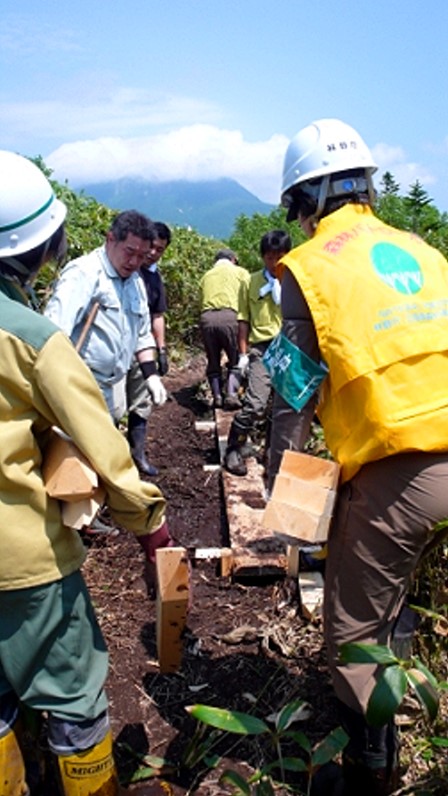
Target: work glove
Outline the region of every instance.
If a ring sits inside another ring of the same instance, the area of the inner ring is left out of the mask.
[[[239,355],[238,363],[237,364],[237,368],[240,372],[242,376],[246,376],[249,366],[249,355],[247,354],[243,354],[243,353]]]
[[[147,385],[152,397],[153,402],[156,406],[160,406],[164,404],[167,399],[167,393],[165,388],[158,374],[153,374],[146,379]]]
[[[145,577],[148,594],[152,600],[155,598],[157,585],[156,578],[156,550],[160,548],[173,547],[175,544],[169,532],[167,521],[165,520],[159,528],[154,532],[142,535],[137,537],[138,540],[145,553],[146,558],[145,569]]]
[[[169,363],[166,348],[163,347],[158,349],[158,370],[161,377],[165,376],[168,372],[169,368]]]

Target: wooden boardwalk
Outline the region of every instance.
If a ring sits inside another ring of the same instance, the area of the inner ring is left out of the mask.
[[[230,548],[232,552],[232,570],[235,575],[243,576],[286,575],[288,563],[285,544],[263,526],[262,519],[265,507],[265,487],[263,477],[263,467],[252,457],[246,460],[248,471],[247,476],[234,476],[222,467],[222,483],[228,523]],[[219,410],[215,410],[216,432],[221,464],[223,463],[228,434],[234,413]]]

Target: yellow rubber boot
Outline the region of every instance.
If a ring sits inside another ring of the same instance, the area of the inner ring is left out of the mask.
[[[58,756],[59,768],[64,796],[104,796],[118,796],[119,790],[117,773],[112,753],[112,736],[110,731],[101,742],[87,750],[65,756]]]
[[[17,739],[16,732],[12,728],[6,735],[0,738],[0,790],[1,796],[28,796],[29,790],[25,781],[25,769],[23,757]]]

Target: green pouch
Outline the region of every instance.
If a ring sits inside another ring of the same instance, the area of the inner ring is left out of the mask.
[[[328,369],[324,363],[317,363],[302,351],[281,332],[272,341],[263,355],[263,363],[269,373],[273,387],[294,410],[300,411],[316,391],[328,373]]]

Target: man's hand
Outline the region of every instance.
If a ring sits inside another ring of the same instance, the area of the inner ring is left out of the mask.
[[[247,373],[249,366],[249,355],[245,353],[241,353],[238,360],[237,367],[241,374],[243,376],[247,375]]]
[[[146,379],[146,382],[154,403],[157,406],[163,405],[167,399],[167,393],[165,388],[160,378],[157,374],[153,374]]]
[[[163,347],[158,349],[158,369],[160,376],[164,376],[168,373],[169,367],[169,363],[166,348]]]

